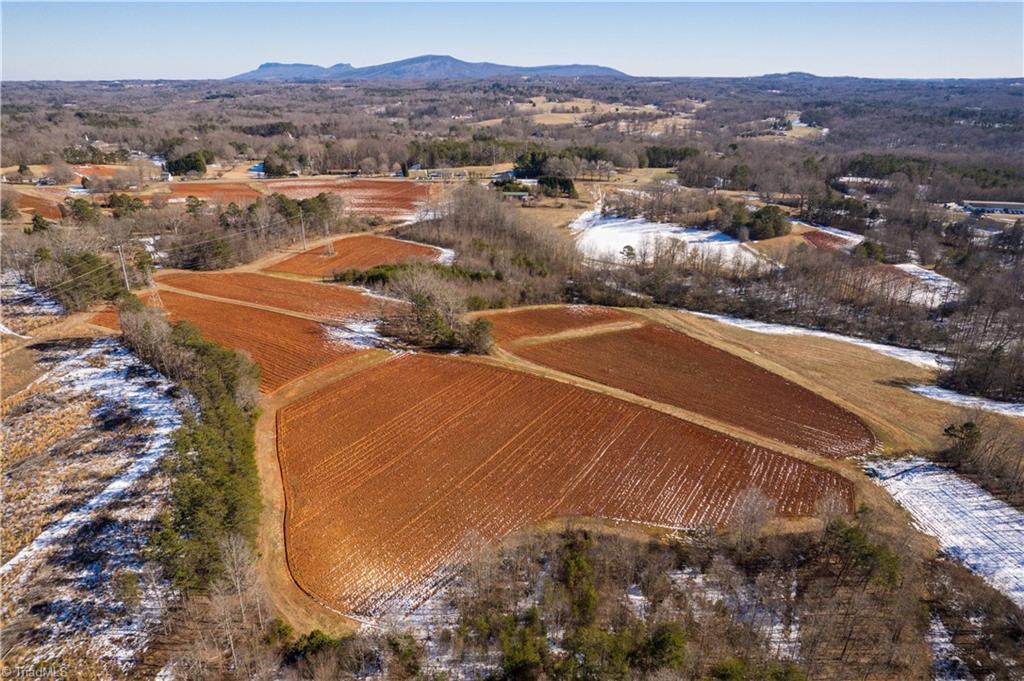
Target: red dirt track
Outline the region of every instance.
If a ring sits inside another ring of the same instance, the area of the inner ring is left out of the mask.
[[[516,348],[512,351],[527,360],[707,416],[833,458],[865,453],[875,446],[876,440],[866,425],[856,416],[826,399],[765,369],[688,336],[657,325],[647,325],[638,329],[598,334]]]
[[[492,322],[494,339],[499,342],[507,342],[527,337],[541,336],[573,329],[585,328],[602,324],[637,319],[628,313],[613,308],[590,306],[574,305],[487,313],[483,315]]]
[[[207,338],[230,348],[245,351],[262,367],[261,392],[271,392],[290,381],[346,355],[357,352],[356,348],[328,341],[324,327],[316,322],[244,306],[212,301],[162,290],[159,297],[172,320],[187,319],[196,325]]]
[[[475,362],[424,355],[404,355],[365,370],[300,399],[277,412],[278,450],[287,497],[286,539],[289,567],[304,590],[335,609],[370,616],[411,608],[439,586],[455,565],[488,542],[545,519],[574,514],[668,526],[709,526],[727,521],[739,492],[756,485],[778,501],[780,515],[809,515],[823,494],[837,494],[852,505],[852,484],[833,472],[630,403],[562,383]]]
[[[263,305],[325,318],[339,320],[372,316],[383,307],[384,300],[374,298],[352,288],[339,285],[308,282],[252,273],[195,273],[190,272],[158,275],[156,280],[162,284],[203,294]]]
[[[371,235],[358,235],[333,241],[335,255],[329,256],[325,255],[325,246],[315,248],[272,265],[267,270],[301,275],[327,277],[336,271],[348,269],[366,269],[379,265],[419,261],[424,262],[435,262],[442,251],[430,246]]]

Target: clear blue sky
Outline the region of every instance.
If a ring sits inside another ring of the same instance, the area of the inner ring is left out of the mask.
[[[1018,77],[1024,74],[1024,3],[860,3],[568,3],[564,4],[416,3],[101,3],[1,2],[4,80],[45,79],[221,78],[251,69],[266,61],[367,65],[428,53],[453,55],[461,59],[523,65],[562,63],[597,63],[642,76],[737,76],[789,71],[880,77]]]

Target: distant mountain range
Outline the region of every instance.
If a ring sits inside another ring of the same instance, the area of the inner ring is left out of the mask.
[[[468,80],[501,77],[593,77],[597,76],[627,78],[627,74],[611,68],[597,65],[556,65],[529,67],[504,65],[486,62],[468,62],[444,55],[426,55],[383,64],[357,68],[350,64],[340,63],[329,67],[307,64],[264,63],[256,69],[228,78],[232,81],[279,81],[380,80]]]

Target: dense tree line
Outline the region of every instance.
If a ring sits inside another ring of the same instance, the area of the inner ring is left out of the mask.
[[[197,413],[184,412],[182,428],[175,434],[175,449],[165,468],[171,479],[171,507],[160,516],[160,527],[150,540],[149,551],[160,561],[176,588],[187,590],[208,588],[223,572],[221,545],[231,537],[240,537],[250,544],[254,542],[260,506],[259,486],[254,455],[254,429],[257,412],[259,368],[239,354],[204,339],[196,327],[185,321],[170,326],[156,310],[145,307],[135,296],[127,296],[118,305],[124,343],[140,357],[186,389],[197,405]]]
[[[203,175],[206,173],[208,163],[212,161],[214,157],[212,153],[204,150],[199,150],[187,153],[175,158],[167,160],[166,165],[167,171],[172,175],[186,175],[192,173]]]

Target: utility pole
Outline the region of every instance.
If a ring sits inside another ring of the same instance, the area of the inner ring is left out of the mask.
[[[325,248],[324,254],[328,256],[332,256],[336,254],[335,253],[333,245],[333,241],[330,239],[330,235],[328,223],[325,220],[324,225],[324,235],[327,240]]]
[[[118,244],[117,249],[118,253],[123,276],[126,289],[131,289],[129,281],[122,249],[122,245]]]
[[[304,214],[302,208],[299,208],[300,214],[300,229],[302,245],[302,249],[303,251],[307,250],[306,239],[305,235],[304,222]]]

